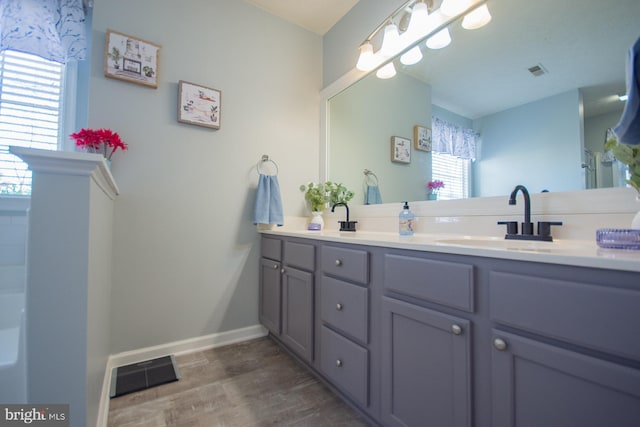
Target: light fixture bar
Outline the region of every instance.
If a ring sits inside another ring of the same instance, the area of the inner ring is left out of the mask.
[[[371,41],[395,16],[400,12],[406,8],[421,0],[408,0],[395,10],[383,21],[376,27],[373,31],[360,45],[364,44]]]
[[[442,13],[439,8],[428,14],[424,28],[408,30],[399,35],[398,41],[399,43],[395,48],[393,53],[388,52],[382,52],[383,48],[374,53],[371,41],[381,30],[391,24],[398,14],[418,2],[427,4],[427,8],[434,0],[408,0],[399,7],[380,24],[360,45],[360,55],[356,67],[358,70],[366,72],[376,70],[393,61],[393,57],[406,54],[415,47],[417,43],[430,37],[449,27],[452,23],[486,4],[488,0],[464,0],[466,4],[466,8],[461,10],[454,16],[448,16]],[[381,44],[385,45],[385,39]],[[405,60],[409,59],[405,56]]]

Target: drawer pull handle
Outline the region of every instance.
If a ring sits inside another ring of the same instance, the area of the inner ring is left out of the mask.
[[[343,305],[339,303],[336,304],[336,309],[337,311],[341,311],[343,309]]]
[[[283,268],[279,271],[283,274],[285,273],[285,269]]]
[[[335,261],[335,265],[338,266],[342,266],[343,263],[342,262],[340,259],[338,259]]]
[[[507,343],[503,340],[499,338],[495,338],[493,342],[495,348],[500,351],[504,351],[507,347]]]
[[[462,334],[462,330],[461,326],[457,325],[458,324],[454,324],[451,326],[451,330],[454,335],[460,335]]]
[[[278,269],[279,268],[278,264],[274,264],[273,267],[273,269]]]
[[[336,365],[337,367],[341,367],[342,365],[342,361],[339,359],[336,360]]]

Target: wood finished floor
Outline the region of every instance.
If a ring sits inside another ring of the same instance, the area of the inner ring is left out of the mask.
[[[359,427],[368,425],[364,420],[270,339],[266,337],[232,345],[175,357],[182,378],[178,381],[116,398],[110,400],[108,427],[177,426],[183,427],[290,426],[328,426]]]

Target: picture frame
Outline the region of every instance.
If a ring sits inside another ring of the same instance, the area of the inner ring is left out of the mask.
[[[414,139],[415,149],[428,152],[432,151],[432,132],[431,128],[423,127],[425,126],[415,125],[414,128]]]
[[[111,78],[121,80],[146,86],[154,89],[158,87],[158,75],[159,53],[161,46],[134,36],[107,29],[105,39],[104,64],[104,76]]]
[[[178,122],[185,123],[215,129],[219,129],[221,120],[221,90],[210,88],[197,84],[181,80],[179,81],[178,110]]]
[[[407,164],[411,162],[411,140],[407,138],[396,136],[391,136],[391,162],[402,163]]]

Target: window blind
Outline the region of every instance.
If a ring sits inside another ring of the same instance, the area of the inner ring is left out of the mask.
[[[7,50],[0,53],[0,194],[19,195],[29,195],[31,191],[31,173],[21,159],[9,153],[9,145],[42,149],[57,150],[61,141],[64,65],[43,59],[38,56]]]
[[[432,152],[432,180],[438,179],[443,181],[445,185],[438,193],[438,199],[445,200],[465,198],[469,197],[469,186],[470,188],[469,178],[470,160],[461,158],[448,154]]]

